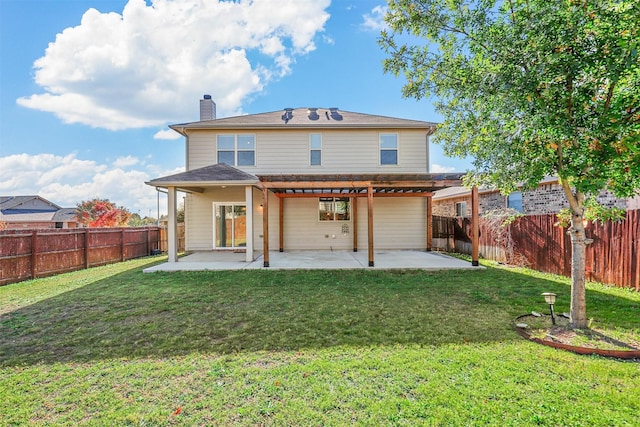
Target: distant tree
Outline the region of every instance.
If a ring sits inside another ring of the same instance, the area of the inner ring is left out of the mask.
[[[151,225],[155,225],[157,224],[157,220],[148,216],[141,218],[139,214],[135,213],[133,213],[130,218],[127,224],[128,226],[133,227],[142,227]]]
[[[81,202],[76,206],[76,216],[79,222],[89,227],[121,227],[126,226],[132,214],[128,210],[123,207],[118,207],[107,199],[95,199]]]
[[[176,222],[179,223],[184,223],[185,219],[185,208],[183,203],[181,203],[178,208],[176,212]]]
[[[435,96],[437,110],[445,117],[437,135],[448,155],[473,157],[474,171],[468,174],[466,184],[490,184],[509,194],[521,183],[525,189],[535,188],[545,176],[558,176],[570,207],[569,217],[572,254],[571,325],[579,329],[587,326],[585,294],[585,250],[588,243],[582,221],[603,209],[594,209],[589,201],[602,190],[610,190],[619,197],[634,196],[640,187],[640,4],[636,0],[390,0],[386,20],[392,31],[382,33],[381,44],[389,55],[384,64],[384,70],[407,78],[402,94],[418,99]]]

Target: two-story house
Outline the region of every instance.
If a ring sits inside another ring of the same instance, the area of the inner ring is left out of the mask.
[[[253,261],[260,251],[264,258],[264,266],[269,267],[269,250],[368,250],[369,266],[374,266],[374,249],[431,249],[431,198],[434,191],[460,184],[461,174],[429,174],[429,138],[435,130],[435,123],[350,112],[332,108],[286,108],[279,111],[215,119],[215,104],[209,95],[200,101],[200,121],[169,126],[184,137],[186,145],[186,172],[151,180],[147,184],[168,190],[169,216],[169,262],[177,262],[175,235],[176,191],[185,192],[185,245],[187,251],[233,250],[246,252],[246,262]]]

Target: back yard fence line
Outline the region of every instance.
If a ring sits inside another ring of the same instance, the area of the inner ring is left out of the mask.
[[[139,228],[98,228],[39,230],[0,230],[0,286],[24,280],[118,262],[150,255],[154,251],[159,250],[160,238],[160,229],[156,227],[143,227]]]
[[[499,233],[482,222],[480,226],[480,255],[484,258],[501,262],[514,261],[536,270],[567,276],[571,276],[571,242],[566,229],[554,225],[557,221],[556,214],[548,215],[533,215],[522,217],[509,226],[505,233]],[[587,238],[592,239],[593,243],[587,246],[586,259],[587,279],[608,284],[640,291],[640,210],[629,210],[626,215],[626,219],[620,222],[588,223],[586,229]],[[471,228],[470,219],[438,217],[434,217],[433,230],[433,247],[439,249],[471,254],[470,234]],[[512,244],[506,244],[509,237]]]

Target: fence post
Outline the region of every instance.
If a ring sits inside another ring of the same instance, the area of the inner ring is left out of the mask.
[[[125,261],[125,231],[123,227],[121,230],[121,249],[121,261]]]
[[[89,228],[85,228],[84,231],[84,268],[87,269],[89,268]]]
[[[38,241],[37,230],[33,230],[31,238],[31,253],[32,257],[31,262],[31,275],[34,280],[37,276],[37,261],[38,245]]]

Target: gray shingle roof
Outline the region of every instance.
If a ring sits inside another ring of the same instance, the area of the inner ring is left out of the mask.
[[[301,128],[403,128],[424,129],[430,133],[434,133],[437,123],[366,114],[339,110],[335,108],[317,108],[314,115],[311,108],[296,108],[290,110],[290,114],[285,110],[202,121],[171,125],[170,128],[184,134],[185,130],[194,129],[274,129]]]
[[[27,196],[0,196],[0,210],[14,209],[19,207],[24,204],[35,199],[38,199],[47,204],[51,206],[51,210],[60,209],[59,206],[39,196],[35,195],[29,195]]]
[[[76,208],[63,208],[55,212],[55,213],[52,219],[53,221],[58,222],[76,221]]]
[[[181,184],[185,185],[191,183],[241,182],[254,183],[258,182],[258,178],[251,174],[244,172],[226,164],[222,163],[200,168],[168,176],[157,178],[146,183],[149,185],[175,184]]]

